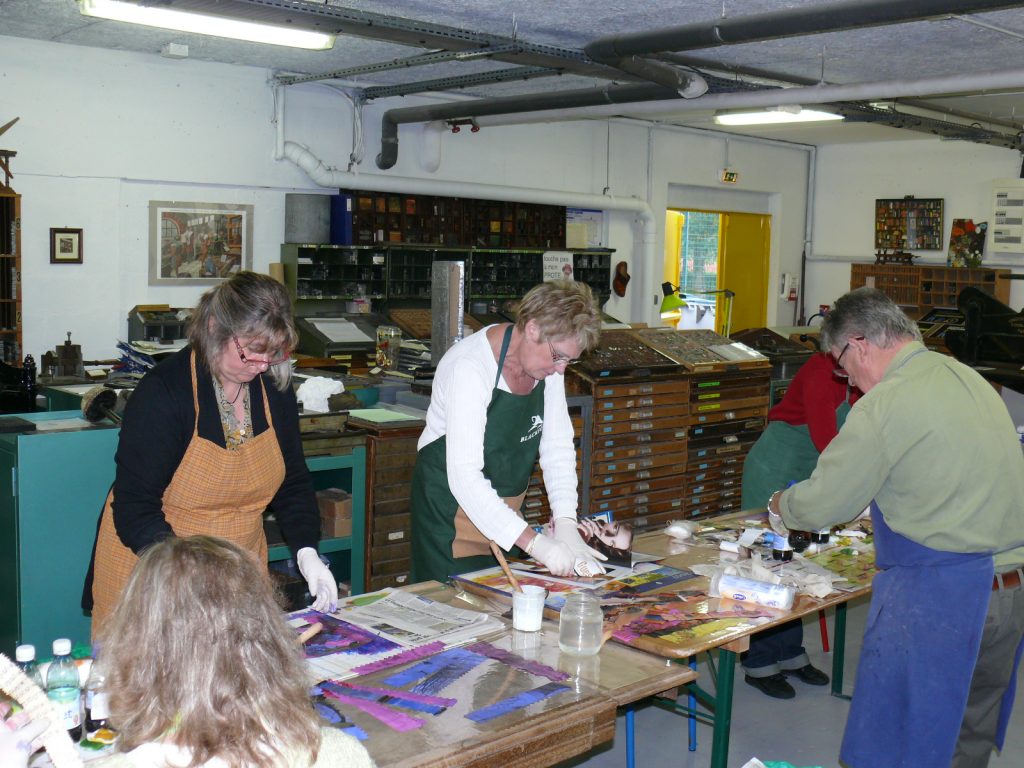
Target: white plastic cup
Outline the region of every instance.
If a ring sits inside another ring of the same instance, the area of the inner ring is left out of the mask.
[[[533,585],[522,585],[522,592],[513,591],[513,628],[520,631],[533,632],[540,630],[542,624],[544,604],[547,592],[544,588]]]

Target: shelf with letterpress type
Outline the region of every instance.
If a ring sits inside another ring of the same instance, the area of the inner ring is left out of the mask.
[[[966,268],[924,264],[909,265],[893,264],[873,264],[853,263],[851,267],[850,290],[865,286],[873,287],[883,292],[915,318],[922,316],[933,308],[955,308],[960,291],[968,287],[977,288],[1007,305],[1010,300],[1010,281],[1005,277],[1011,274],[1011,270],[1004,268]]]
[[[20,224],[21,196],[0,182],[0,348],[2,361],[20,366],[22,350],[21,271],[21,228]]]
[[[286,244],[281,246],[281,258],[284,268],[286,285],[290,288],[293,300],[320,299],[352,300],[358,298],[384,298],[387,292],[385,251],[375,246],[340,246],[325,244]]]
[[[422,245],[392,245],[387,247],[387,264],[388,286],[387,294],[389,299],[416,299],[429,301],[431,297],[431,288],[432,266],[435,261],[454,261],[465,262],[469,257],[470,253],[469,249],[443,249],[436,246]]]
[[[943,243],[943,199],[918,199],[910,197],[899,199],[879,199],[875,201],[875,233],[874,244],[876,249],[919,250],[941,250]]]

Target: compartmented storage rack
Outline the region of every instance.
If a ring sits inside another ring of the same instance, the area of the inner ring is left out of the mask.
[[[956,308],[958,295],[965,287],[975,287],[1007,305],[1010,299],[1010,281],[1000,276],[1010,274],[1012,270],[1003,268],[960,268],[935,265],[865,264],[851,264],[851,290],[867,285],[871,285],[889,296],[893,301],[902,306],[916,319],[934,308]]]
[[[428,245],[402,245],[346,246],[323,244],[285,244],[280,248],[286,283],[295,301],[376,299],[429,301],[431,294],[431,272],[434,261],[460,261],[466,264],[467,300],[500,300],[521,298],[529,289],[543,280],[543,249],[444,248]],[[572,251],[575,278],[589,285],[600,304],[610,295],[611,249],[581,249]]]
[[[20,365],[22,352],[21,268],[21,222],[20,218],[21,196],[0,181],[0,349],[2,360],[7,363]],[[9,161],[14,152],[0,151],[0,156]]]

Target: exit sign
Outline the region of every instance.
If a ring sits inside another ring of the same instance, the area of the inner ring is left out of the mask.
[[[721,181],[724,183],[730,183],[732,184],[737,183],[739,175],[737,171],[733,171],[728,169],[723,169],[721,173]]]

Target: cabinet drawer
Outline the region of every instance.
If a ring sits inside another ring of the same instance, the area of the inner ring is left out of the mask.
[[[651,505],[673,500],[678,500],[681,496],[682,488],[672,488],[674,489],[663,490],[647,493],[639,493],[629,496],[615,497],[595,501],[591,503],[591,513],[606,512],[612,513],[613,517],[617,518],[619,511],[629,509],[641,505]]]
[[[404,530],[408,533],[411,529],[411,514],[395,514],[397,515],[379,516],[375,514],[372,523],[372,529],[374,533],[388,531],[395,531]]]
[[[610,435],[616,435],[626,433],[646,433],[669,429],[676,429],[684,426],[685,422],[680,415],[666,418],[655,418],[636,421],[614,422],[603,424],[594,424],[594,430],[595,440]]]
[[[713,412],[730,411],[734,412],[742,409],[764,407],[768,407],[768,395],[766,391],[765,394],[754,397],[731,399],[733,398],[697,403],[693,404],[692,409],[692,414],[705,414]]]
[[[372,534],[371,541],[371,548],[392,545],[404,542],[411,542],[411,531],[407,528],[399,528],[392,530],[384,530],[376,531]]]
[[[686,457],[685,443],[677,446],[677,450],[667,452],[656,455],[650,455],[619,460],[603,462],[595,461],[593,465],[592,477],[624,471],[636,471],[649,470],[660,467],[671,466],[678,472],[685,465]]]
[[[378,464],[376,465],[373,480],[376,488],[401,484],[410,487],[414,471],[414,465],[408,463],[394,467],[382,467]]]
[[[373,464],[375,472],[381,469],[389,469],[399,467],[414,466],[417,453],[414,451],[410,453],[387,454],[381,455],[377,453],[374,458]]]
[[[676,465],[667,465],[641,469],[627,470],[602,473],[595,472],[591,477],[592,490],[615,484],[648,480],[655,478],[674,476],[682,478]]]
[[[602,414],[607,411],[685,405],[689,403],[688,393],[681,392],[677,393],[650,394],[627,397],[606,398],[596,399],[594,407],[595,413]]]
[[[593,449],[595,453],[604,450],[643,445],[652,445],[655,453],[667,450],[671,450],[681,442],[686,440],[687,430],[685,426],[674,426],[668,429],[660,429],[643,432],[630,432],[619,434],[595,435],[593,442]]]
[[[401,587],[411,583],[409,573],[391,575],[370,577],[368,591],[374,591],[390,587]]]
[[[723,407],[700,412],[694,412],[687,418],[686,423],[690,425],[699,424],[708,424],[762,417],[766,417],[768,412],[768,404],[767,402],[758,405],[743,407],[734,407],[730,404]]]
[[[377,573],[375,565],[379,562],[402,559],[408,561],[411,556],[411,543],[404,540],[396,543],[391,543],[379,546],[375,545],[371,547],[370,554],[373,572]]]
[[[632,421],[654,419],[663,419],[669,417],[685,416],[689,414],[690,408],[689,404],[675,405],[644,406],[628,409],[612,409],[595,414],[595,425],[602,425],[612,422]]]
[[[765,424],[764,418],[758,417],[736,421],[721,422],[710,425],[693,425],[688,428],[688,437],[692,440],[728,434],[735,434],[754,433],[759,434],[763,431]]]
[[[685,394],[689,392],[690,382],[682,377],[668,380],[610,384],[604,384],[594,385],[594,398],[604,398],[671,393],[680,394]]]
[[[682,478],[678,476],[657,478],[598,488],[591,488],[591,497],[594,502],[610,498],[628,496],[660,490],[674,489],[678,492],[682,492]]]
[[[373,509],[374,516],[401,515],[409,515],[412,501],[408,498],[404,498],[385,502],[375,502]]]

